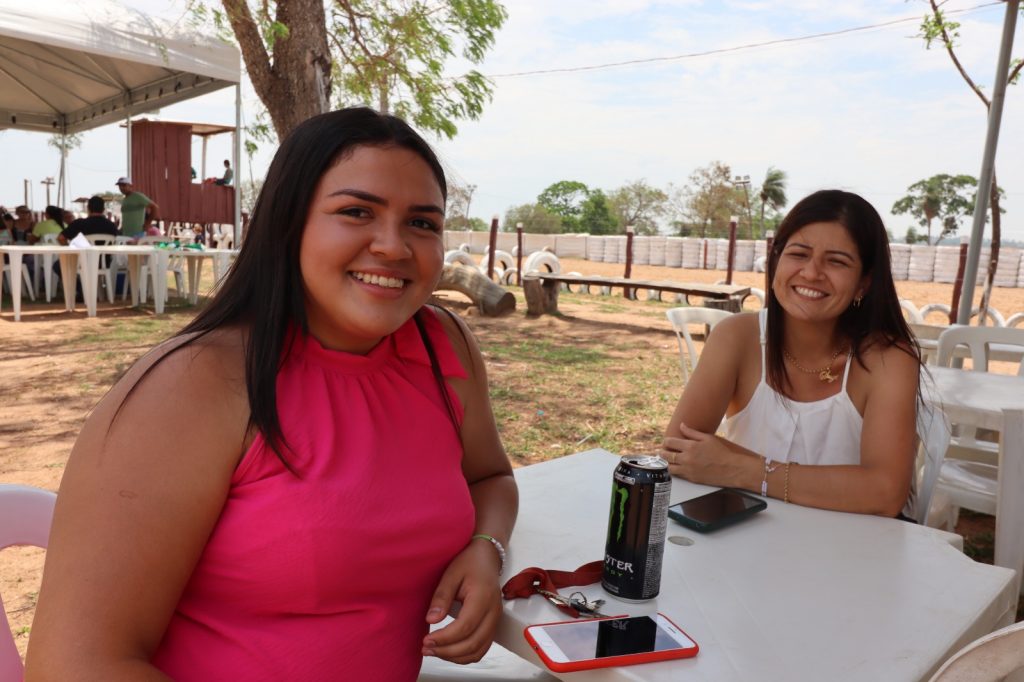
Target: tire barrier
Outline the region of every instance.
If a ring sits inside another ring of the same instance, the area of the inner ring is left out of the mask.
[[[468,252],[459,249],[446,252],[444,258],[444,262],[450,264],[460,264],[472,267],[477,268],[477,263]]]
[[[1015,327],[1019,326],[1024,325],[1024,312],[1020,313],[1016,313],[1006,320],[1006,327]]]
[[[563,283],[562,288],[563,291],[567,291],[571,293],[590,293],[590,285],[584,284],[575,284]],[[580,277],[583,275],[576,271],[567,273],[567,275],[572,276]],[[573,291],[572,286],[577,286],[579,290]]]
[[[540,251],[530,255],[524,263],[524,273],[530,273],[535,271],[556,274],[560,273],[561,267],[558,257],[548,252]]]
[[[515,267],[511,267],[504,270],[500,279],[500,283],[507,286],[511,286],[516,285],[518,271]]]
[[[728,240],[717,238],[646,236],[634,236],[633,263],[677,268],[725,270],[727,266]],[[954,282],[959,262],[959,246],[893,243],[889,245],[894,279],[949,284]],[[625,263],[625,237],[621,235],[597,236],[582,234],[549,235],[545,234],[524,234],[524,257],[537,252],[548,251],[561,258],[585,259],[593,262]],[[1024,248],[1005,246],[1000,250],[994,285],[1003,288],[1024,287]],[[762,272],[765,264],[766,244],[764,240],[737,240],[734,265],[735,272],[751,271]],[[444,240],[447,250],[458,250],[474,254],[486,253],[489,242],[489,233],[467,231],[451,232],[445,231]],[[517,256],[516,233],[501,232],[497,235],[496,250],[511,254],[513,262]],[[990,248],[983,245],[980,255],[976,286],[983,286],[986,277]]]
[[[496,248],[495,252],[494,263],[495,269],[500,267],[503,271],[515,267],[515,259],[512,254]],[[481,258],[479,265],[482,271],[486,272],[488,262],[489,246]]]

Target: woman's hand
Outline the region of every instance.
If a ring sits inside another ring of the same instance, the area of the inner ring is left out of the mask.
[[[454,600],[461,602],[461,608],[453,621],[443,628],[427,634],[423,643],[423,655],[432,655],[459,664],[473,663],[481,659],[491,646],[502,608],[499,581],[500,559],[495,549],[489,542],[474,540],[454,558],[444,573],[433,595],[425,620],[430,624],[436,624],[447,616]]]
[[[694,429],[680,421],[679,425],[680,437],[666,437],[663,442],[660,456],[668,461],[670,473],[696,483],[729,487],[747,487],[747,474],[755,468],[762,465],[758,461],[760,457],[721,437]]]

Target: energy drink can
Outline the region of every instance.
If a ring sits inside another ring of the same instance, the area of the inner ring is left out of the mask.
[[[646,601],[659,595],[671,484],[667,461],[652,455],[624,456],[614,471],[610,512],[602,581],[602,587],[617,598],[628,601]]]

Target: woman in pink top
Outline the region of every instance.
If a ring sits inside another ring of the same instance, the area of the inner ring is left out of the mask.
[[[485,369],[474,339],[457,317],[425,306],[443,270],[444,173],[429,146],[402,121],[364,108],[320,115],[301,124],[283,142],[270,168],[238,259],[220,291],[187,328],[140,360],[95,408],[75,445],[61,485],[27,662],[27,679],[330,680],[414,681],[425,654],[461,663],[479,660],[491,643],[501,610],[499,576],[516,512],[517,492],[489,404]],[[456,602],[462,606],[452,623],[429,634]]]
[[[908,505],[912,480],[921,359],[917,346],[902,314],[891,273],[887,235],[881,217],[867,201],[855,194],[838,190],[821,190],[799,201],[781,223],[767,262],[769,288],[762,314],[736,314],[716,325],[667,428],[663,454],[674,474],[699,483],[747,489],[788,502],[829,509],[892,516],[913,511]],[[723,436],[714,435],[724,415]]]

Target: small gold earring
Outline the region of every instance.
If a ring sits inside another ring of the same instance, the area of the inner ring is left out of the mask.
[[[858,295],[854,300],[853,304],[855,308],[859,308],[861,305],[863,297],[862,295]]]

